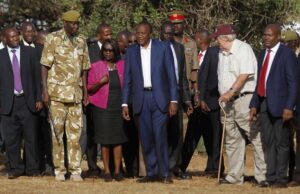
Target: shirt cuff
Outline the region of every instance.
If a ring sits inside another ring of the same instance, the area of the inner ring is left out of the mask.
[[[128,107],[128,104],[123,104],[120,106],[124,107]]]
[[[179,103],[176,101],[169,101],[173,103]]]

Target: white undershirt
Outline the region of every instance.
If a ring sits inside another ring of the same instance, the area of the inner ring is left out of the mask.
[[[101,51],[102,47],[102,43],[99,41],[97,42],[100,49]]]
[[[144,47],[140,46],[141,59],[142,67],[143,76],[144,84],[144,88],[151,87],[152,87],[151,76],[151,47],[152,41],[151,39],[147,47]]]
[[[173,44],[170,44],[170,45],[172,52],[174,60],[175,74],[176,74],[177,84],[179,83],[179,78],[178,67],[178,63],[175,50]]]
[[[16,50],[15,54],[16,54],[19,64],[19,68],[20,66],[20,46],[16,48],[10,48],[8,45],[7,47],[11,63],[12,65],[13,61],[13,54],[12,50]],[[14,94],[18,95],[23,93],[23,90],[22,90],[19,92],[18,93],[15,89],[14,92]]]
[[[202,51],[201,50],[198,54],[198,57],[200,53],[201,54],[202,52],[202,56],[199,62],[199,67],[201,67],[201,65],[203,62],[206,52],[206,50]]]
[[[268,50],[271,50],[270,55],[268,67],[266,74],[265,81],[265,88],[267,87],[266,82],[267,84],[267,81],[270,71],[271,68],[274,60],[274,58],[279,48],[280,44],[281,43],[277,43],[275,46]],[[263,62],[264,63],[266,57],[268,52],[267,53],[268,49],[266,49],[266,50]]]

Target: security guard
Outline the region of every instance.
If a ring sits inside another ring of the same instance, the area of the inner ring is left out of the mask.
[[[169,13],[169,19],[174,25],[175,29],[175,33],[174,40],[184,45],[185,49],[186,69],[187,78],[190,82],[189,81],[190,88],[195,88],[197,87],[193,87],[197,80],[197,71],[199,68],[197,56],[198,56],[197,48],[196,43],[194,40],[184,35],[185,25],[184,26],[185,18],[185,13],[182,11],[174,11]]]
[[[64,23],[64,27],[60,30],[47,35],[41,59],[42,69],[43,94],[44,102],[49,108],[49,118],[52,126],[53,144],[53,156],[55,172],[55,179],[59,181],[64,181],[67,170],[71,173],[70,179],[76,181],[82,181],[81,174],[81,169],[80,165],[82,156],[79,141],[83,124],[83,116],[82,105],[88,105],[86,78],[87,71],[90,67],[90,63],[87,49],[86,40],[83,36],[78,34],[80,14],[75,10],[65,12],[62,16]],[[64,150],[63,135],[65,131],[67,139],[68,169],[64,166]]]
[[[291,130],[290,149],[289,168],[289,179],[291,182],[287,185],[291,187],[300,186],[300,98],[299,100],[300,92],[300,88],[298,88],[298,97],[296,103],[296,108],[295,115],[294,119],[290,122],[292,125]],[[298,62],[300,65],[299,60],[299,35],[294,31],[291,30],[281,31],[281,37],[283,44],[284,44],[293,50],[298,57]],[[294,148],[295,144],[294,137],[296,137],[296,153]]]

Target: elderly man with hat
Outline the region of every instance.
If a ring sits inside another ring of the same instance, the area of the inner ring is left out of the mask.
[[[217,30],[210,37],[216,39],[220,47],[217,73],[218,77],[218,88],[220,95],[219,100],[225,111],[227,116],[227,120],[224,120],[224,113],[221,114],[221,120],[226,127],[225,136],[226,153],[228,157],[227,176],[219,182],[222,184],[242,184],[244,181],[244,169],[246,138],[252,143],[254,150],[254,164],[255,162],[254,176],[259,186],[265,183],[266,164],[264,158],[264,153],[262,147],[261,135],[259,121],[250,123],[250,115],[249,104],[256,86],[257,72],[257,62],[253,51],[250,45],[240,40],[236,39],[236,33],[234,30],[232,25],[224,24],[217,27]]]
[[[53,156],[55,172],[55,179],[59,181],[64,181],[68,170],[71,174],[70,179],[74,181],[82,181],[81,172],[82,171],[80,166],[82,157],[79,141],[83,124],[83,115],[82,106],[88,105],[86,78],[87,72],[90,67],[90,63],[87,49],[86,40],[82,35],[78,35],[79,23],[80,14],[76,11],[66,11],[61,17],[64,22],[64,27],[60,30],[47,35],[41,59],[42,69],[43,95],[44,102],[49,108],[49,119],[52,126],[53,146]],[[64,150],[63,134],[66,133],[67,143],[67,151]],[[68,153],[68,169],[65,168],[64,153]]]

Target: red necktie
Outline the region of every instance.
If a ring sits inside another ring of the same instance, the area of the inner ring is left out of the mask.
[[[258,87],[257,91],[259,96],[264,97],[265,95],[265,84],[267,71],[269,63],[270,55],[271,51],[269,48],[268,51],[266,52],[268,52],[263,64],[262,67],[261,71],[259,76]]]
[[[203,55],[201,51],[198,55],[198,61],[200,64],[200,61]]]

